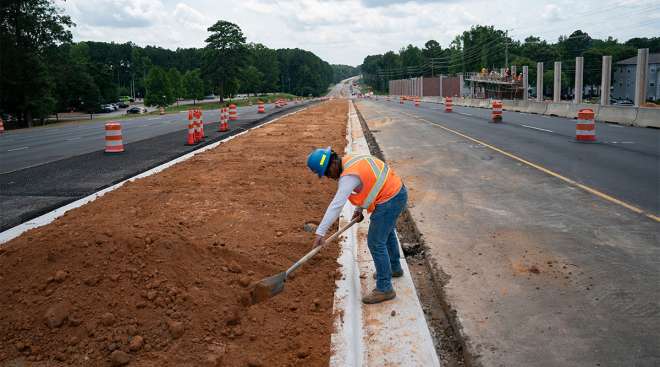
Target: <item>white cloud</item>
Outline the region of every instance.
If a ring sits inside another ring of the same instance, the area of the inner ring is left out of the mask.
[[[399,49],[411,43],[420,47],[429,39],[435,39],[446,48],[455,36],[475,25],[495,25],[497,29],[508,30],[515,38],[522,39],[530,35],[536,35],[553,42],[561,35],[566,35],[579,28],[597,38],[604,38],[610,35],[621,40],[637,36],[657,36],[659,11],[656,0],[554,0],[550,3],[542,0],[474,0],[466,1],[444,0],[244,0],[240,1],[218,0],[66,0],[58,0],[77,25],[73,32],[75,40],[94,40],[122,42],[132,41],[140,45],[151,44],[169,48],[186,47],[202,47],[207,36],[206,28],[220,19],[236,23],[243,29],[248,41],[262,43],[273,48],[301,48],[310,50],[331,63],[360,64],[365,56]]]

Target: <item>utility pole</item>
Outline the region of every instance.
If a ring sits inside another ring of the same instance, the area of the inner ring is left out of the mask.
[[[508,68],[508,46],[509,42],[505,43],[505,68]]]

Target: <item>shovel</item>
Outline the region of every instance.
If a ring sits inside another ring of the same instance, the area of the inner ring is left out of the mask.
[[[288,276],[303,264],[318,253],[324,246],[319,246],[314,248],[285,271],[272,276],[265,278],[254,284],[250,293],[252,304],[256,304],[272,297],[283,291],[285,282]],[[324,245],[334,240],[345,231],[360,220],[362,218],[355,218],[348,224],[342,228],[341,228],[324,242]]]

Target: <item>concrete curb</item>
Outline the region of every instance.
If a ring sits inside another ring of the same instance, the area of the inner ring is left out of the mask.
[[[360,302],[360,295],[370,291],[376,285],[371,275],[375,270],[366,243],[368,228],[368,217],[363,222],[353,227],[343,239],[340,260],[343,277],[337,283],[338,288],[335,294],[334,313],[336,317],[331,347],[333,352],[329,366],[440,366],[431,335],[405,259],[401,263],[405,275],[395,280],[396,299],[376,305],[365,305]],[[348,141],[347,152],[362,154],[369,154],[369,149],[365,138],[353,103],[349,101]],[[340,225],[345,225],[350,220],[354,207],[349,203],[343,209]]]
[[[0,233],[0,245],[5,243],[19,236],[29,230],[43,226],[50,223],[70,210],[80,207],[101,197],[107,193],[116,190],[128,182],[134,181],[141,178],[147,177],[162,171],[178,163],[185,161],[202,152],[215,148],[221,144],[256,129],[260,128],[290,115],[306,110],[309,107],[305,107],[298,110],[280,116],[244,131],[210,144],[201,147],[160,165],[141,173],[87,196],[72,202],[68,204],[4,231]]]

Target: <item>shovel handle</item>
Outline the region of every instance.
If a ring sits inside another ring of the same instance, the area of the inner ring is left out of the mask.
[[[327,239],[325,240],[324,245],[315,247],[310,251],[303,257],[291,266],[286,272],[287,277],[299,267],[312,257],[316,255],[326,244],[333,241],[340,235],[356,223],[357,223],[360,218],[355,218],[345,226],[341,228],[335,233]]]

